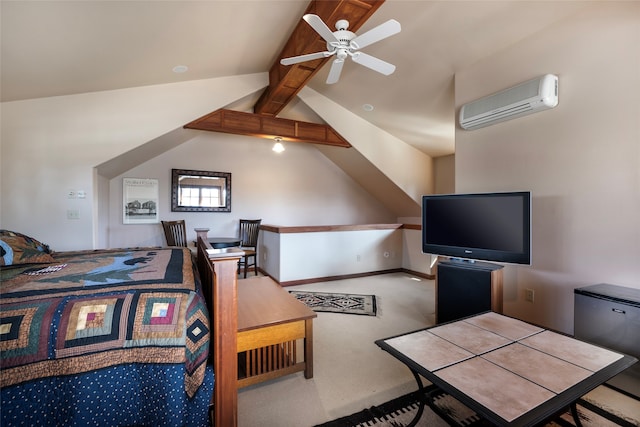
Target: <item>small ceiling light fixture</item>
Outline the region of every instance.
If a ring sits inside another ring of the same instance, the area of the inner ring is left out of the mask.
[[[374,110],[374,106],[370,104],[367,103],[362,106],[363,110],[369,112]]]
[[[172,71],[175,73],[183,73],[187,71],[188,71],[188,67],[184,65],[178,65],[174,67],[173,67]]]
[[[282,138],[280,137],[275,137],[274,139],[275,143],[272,149],[272,150],[277,153],[281,153],[286,150],[285,149],[281,141],[282,141]]]

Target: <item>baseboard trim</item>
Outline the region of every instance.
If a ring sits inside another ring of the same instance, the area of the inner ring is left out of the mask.
[[[305,279],[280,282],[270,276],[260,269],[259,270],[265,275],[269,276],[283,287],[301,285],[322,282],[339,280],[372,276],[384,274],[402,272],[429,280],[433,280],[435,276],[430,274],[408,270],[403,268],[383,270],[361,273],[342,275]]]
[[[414,271],[406,269],[400,269],[404,272],[408,274],[413,275],[429,280],[435,280],[435,274],[426,273]]]

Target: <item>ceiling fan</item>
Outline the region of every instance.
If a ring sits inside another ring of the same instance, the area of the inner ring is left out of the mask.
[[[326,83],[331,84],[338,82],[346,57],[350,57],[353,61],[387,76],[391,74],[396,70],[394,65],[367,54],[358,50],[393,35],[401,31],[400,23],[392,19],[358,36],[352,32],[348,30],[349,22],[343,19],[336,22],[335,26],[337,31],[332,32],[317,14],[305,14],[303,18],[327,43],[327,51],[308,54],[288,58],[284,58],[279,62],[283,65],[291,65],[317,59],[325,58],[335,55],[336,57],[332,64]]]

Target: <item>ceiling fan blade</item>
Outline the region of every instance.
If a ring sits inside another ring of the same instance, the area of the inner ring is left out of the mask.
[[[328,52],[320,52],[292,57],[286,58],[281,59],[280,63],[283,65],[291,65],[312,60],[324,58],[329,56],[333,53],[326,51]]]
[[[399,22],[393,19],[392,19],[354,38],[350,43],[353,48],[360,49],[392,35],[399,33],[401,30],[401,26]]]
[[[340,42],[333,33],[322,20],[318,15],[312,14],[304,14],[303,18],[327,43]]]
[[[326,81],[327,84],[332,84],[337,82],[340,76],[342,69],[344,65],[344,60],[342,59],[337,59],[333,61],[328,77]]]
[[[352,55],[352,60],[362,65],[380,73],[385,75],[389,75],[393,73],[396,69],[395,65],[389,63],[384,61],[362,52],[357,52]]]

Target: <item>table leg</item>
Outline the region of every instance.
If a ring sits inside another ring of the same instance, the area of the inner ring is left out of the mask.
[[[573,416],[576,427],[582,427],[582,426],[577,409],[576,402],[574,402],[570,404],[570,409],[572,416]]]
[[[423,412],[424,412],[424,408],[427,403],[427,398],[424,391],[424,387],[421,379],[418,373],[412,370],[411,371],[415,378],[418,385],[419,399],[419,407],[417,412],[413,419],[408,423],[406,427],[414,427],[418,422],[422,416]]]
[[[304,375],[307,380],[313,377],[313,319],[306,319],[305,322],[304,354],[305,366]]]
[[[406,427],[414,427],[420,419],[424,411],[424,407],[428,405],[436,414],[450,425],[455,426],[459,425],[454,419],[437,406],[433,396],[443,393],[441,389],[437,387],[433,387],[428,391],[424,386],[418,373],[412,370],[411,371],[418,384],[419,395],[420,399],[420,405],[415,417]],[[578,425],[577,427],[582,427]]]

